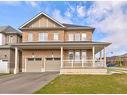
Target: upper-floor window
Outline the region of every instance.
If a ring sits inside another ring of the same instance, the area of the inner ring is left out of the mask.
[[[70,33],[68,35],[68,41],[74,41],[74,34]]]
[[[82,33],[82,41],[86,41],[86,33]]]
[[[44,33],[39,33],[39,41],[48,41],[48,33],[46,33],[42,32]]]
[[[75,33],[75,41],[80,41],[80,33]]]
[[[57,33],[53,33],[53,39],[54,41],[58,41],[59,39],[59,33],[55,32]]]
[[[8,43],[13,43],[13,35],[9,35]]]
[[[28,33],[28,41],[31,42],[33,41],[33,35],[30,31],[30,33]]]

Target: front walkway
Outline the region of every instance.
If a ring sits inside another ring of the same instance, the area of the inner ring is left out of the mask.
[[[46,72],[44,73],[22,73],[14,75],[2,76],[0,78],[0,93],[13,94],[28,94],[26,93],[30,94],[37,90],[41,89],[40,88],[48,83],[56,77],[58,77],[56,76],[60,74],[57,72]]]

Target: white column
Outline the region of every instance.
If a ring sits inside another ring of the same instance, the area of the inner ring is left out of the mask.
[[[106,50],[104,46],[104,67],[106,67]]]
[[[46,60],[44,56],[44,73],[46,70]]]
[[[100,62],[102,65],[102,51],[100,51]]]
[[[84,66],[84,60],[83,59],[81,60],[82,66],[83,68]]]
[[[16,74],[18,69],[18,49],[19,48],[15,47],[15,63],[14,74]]]
[[[61,68],[63,68],[63,47],[61,47]]]
[[[74,66],[74,60],[71,60],[71,65],[73,69]]]
[[[25,60],[25,68],[24,72],[26,72],[27,60],[26,56],[25,58],[24,56]]]
[[[93,64],[93,68],[95,65],[95,46],[93,46],[92,50],[93,58],[93,62],[92,60]]]

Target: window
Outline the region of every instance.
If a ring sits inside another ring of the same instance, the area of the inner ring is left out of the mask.
[[[82,41],[86,41],[86,33],[82,33]]]
[[[42,61],[42,58],[35,58],[35,61]]]
[[[53,58],[46,58],[47,61],[53,60]]]
[[[71,50],[70,49],[68,56],[69,60],[73,60],[74,58],[74,52]]]
[[[33,34],[30,32],[28,35],[28,41],[31,42],[33,41]]]
[[[9,36],[8,40],[9,38],[8,43],[13,43],[13,36],[11,35],[9,35]]]
[[[86,59],[86,51],[84,49],[82,52],[82,60],[85,61]]]
[[[48,41],[48,33],[39,33],[39,41]]]
[[[54,41],[58,41],[59,39],[59,33],[53,33],[54,37],[53,35],[54,38],[53,39]]]
[[[74,34],[70,33],[68,35],[68,41],[74,41]]]
[[[80,51],[75,51],[75,60],[80,60]]]
[[[34,61],[34,58],[28,58],[28,61]]]
[[[75,41],[80,41],[80,33],[76,33],[75,36]]]
[[[61,60],[61,58],[54,58],[55,61],[57,61]]]

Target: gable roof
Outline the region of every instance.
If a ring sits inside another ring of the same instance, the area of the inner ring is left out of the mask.
[[[4,33],[9,34],[10,33],[22,35],[22,33],[18,30],[17,30],[10,26],[0,26],[0,33]]]
[[[31,19],[19,27],[20,29],[32,22],[32,21],[42,15],[46,16],[46,17],[55,22],[59,25],[63,27],[65,26],[60,23],[60,22],[49,16],[45,13],[43,12],[41,12],[35,16]]]

